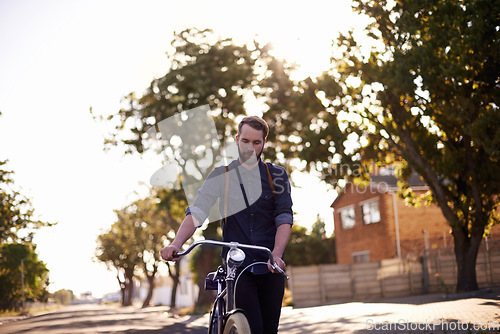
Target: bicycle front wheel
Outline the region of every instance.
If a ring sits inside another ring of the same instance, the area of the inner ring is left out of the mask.
[[[246,318],[244,314],[239,312],[231,315],[230,315],[225,324],[223,333],[226,334],[251,334],[251,332],[250,327]]]

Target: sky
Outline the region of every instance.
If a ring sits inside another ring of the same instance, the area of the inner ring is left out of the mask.
[[[131,92],[142,93],[152,80],[165,74],[168,68],[165,55],[173,33],[189,27],[212,28],[216,33],[242,41],[257,37],[273,44],[276,55],[300,65],[299,76],[317,75],[327,68],[332,50],[332,40],[338,31],[357,22],[347,0],[323,1],[257,1],[247,2],[225,1],[108,1],[0,0],[0,144],[0,160],[9,159],[7,168],[14,171],[14,183],[31,201],[37,218],[50,222],[58,222],[56,226],[39,230],[35,234],[38,255],[50,271],[50,292],[69,288],[78,294],[90,290],[96,297],[119,289],[114,271],[108,271],[105,265],[94,260],[97,236],[105,231],[115,220],[114,211],[132,202],[146,186],[151,175],[159,166],[137,156],[124,156],[120,150],[103,151],[103,141],[110,129],[106,124],[93,119],[89,109],[96,115],[108,115],[119,111],[121,98]],[[293,178],[296,185],[292,191],[297,224],[309,227],[319,213],[327,225],[327,231],[333,232],[333,220],[330,206],[336,194],[315,176],[294,174]]]

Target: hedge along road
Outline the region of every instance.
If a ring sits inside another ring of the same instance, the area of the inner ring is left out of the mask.
[[[440,294],[407,297],[389,300],[382,300],[370,302],[355,302],[325,306],[295,309],[288,307],[283,309],[279,332],[289,334],[316,333],[425,333],[500,333],[500,288],[479,291],[471,294],[444,296]],[[168,307],[154,307],[146,308],[92,305],[81,305],[63,308],[54,312],[0,324],[0,334],[17,333],[151,333],[196,334],[207,333],[208,315],[188,316],[175,316],[168,313]]]

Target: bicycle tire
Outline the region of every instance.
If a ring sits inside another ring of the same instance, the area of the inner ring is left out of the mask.
[[[224,327],[223,334],[251,334],[250,326],[249,325],[247,319],[243,313],[239,312],[236,313],[232,314],[231,314],[228,318]]]

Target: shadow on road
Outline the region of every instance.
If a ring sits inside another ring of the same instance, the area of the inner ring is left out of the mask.
[[[500,289],[496,288],[473,296],[453,295],[444,296],[439,294],[391,299],[367,302],[355,302],[296,309],[289,307],[283,308],[280,324],[280,333],[287,334],[320,333],[421,333],[453,333],[455,328],[472,325],[491,326],[486,332],[500,333],[500,318],[499,311]],[[176,316],[169,313],[167,307],[154,307],[143,309],[132,307],[126,307],[91,305],[79,305],[43,315],[34,316],[17,321],[0,324],[0,334],[23,333],[77,334],[108,333],[130,334],[135,333],[147,334],[154,333],[190,334],[207,333],[208,315],[194,315]],[[437,320],[442,323],[434,325]],[[427,328],[432,325],[432,330]],[[472,332],[477,332],[473,327]]]
[[[440,302],[454,301],[463,299],[472,298],[486,299],[491,300],[495,300],[500,301],[500,289],[492,289],[488,288],[486,289],[482,289],[475,291],[463,293],[459,293],[447,294],[442,293],[422,295],[396,298],[391,298],[372,300],[368,301],[368,303],[381,303],[400,304],[421,305]]]
[[[129,334],[136,333],[180,333],[195,334],[207,332],[202,316],[186,316],[180,317],[169,315],[166,308],[155,308],[139,309],[131,307],[127,308],[92,305],[81,305],[46,314],[34,316],[18,321],[11,322],[0,325],[0,332],[5,334],[10,333],[48,333],[52,334],[63,333],[125,333]]]
[[[156,334],[160,333],[179,334],[207,334],[207,328],[203,327],[189,328],[184,324],[174,324],[172,325],[166,326],[162,328],[153,330],[140,330],[132,329],[118,332],[112,331],[101,331],[98,333],[104,333],[109,334],[107,333],[134,334]]]

